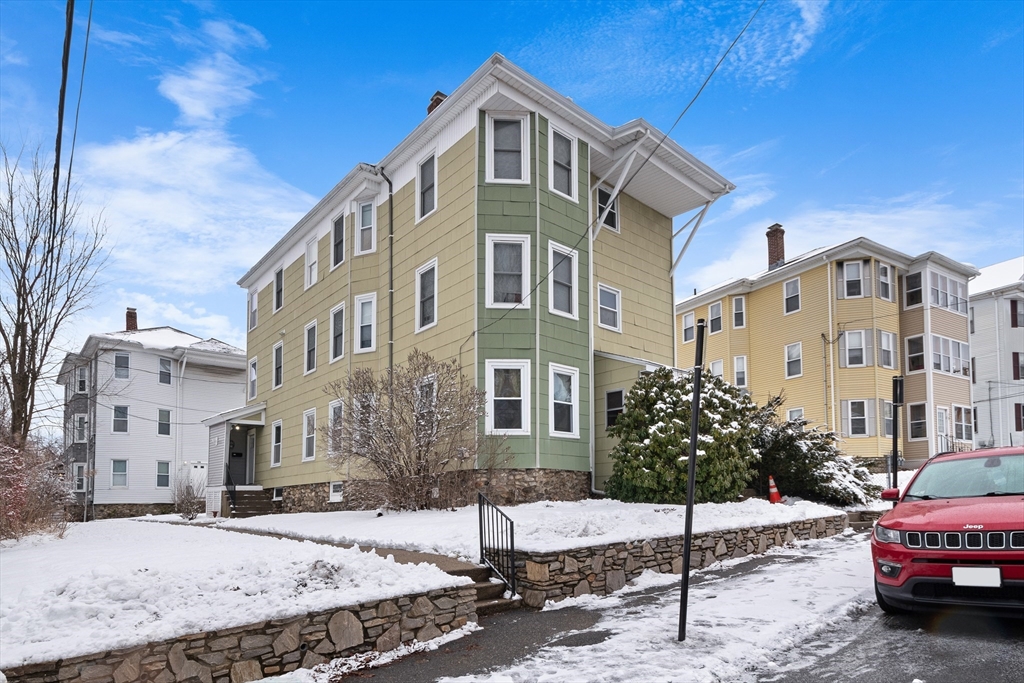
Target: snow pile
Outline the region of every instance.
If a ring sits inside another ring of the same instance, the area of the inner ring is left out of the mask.
[[[388,548],[399,548],[440,554],[475,561],[479,553],[478,514],[475,505],[453,511],[426,511],[393,513],[378,517],[375,511],[288,514],[225,520],[221,526],[270,532],[294,537]],[[588,546],[683,535],[686,506],[626,503],[605,499],[573,502],[543,502],[501,508],[515,523],[516,549],[535,552],[547,552]],[[835,509],[806,501],[797,501],[790,505],[773,505],[761,499],[750,499],[743,502],[695,505],[693,531],[698,533],[743,527],[779,524],[839,514]]]
[[[0,549],[0,668],[118,649],[192,633],[225,628],[471,582],[467,577],[454,577],[429,564],[401,565],[372,553],[182,525],[142,523],[129,520],[109,520],[72,525],[65,538],[43,543],[32,539]]]

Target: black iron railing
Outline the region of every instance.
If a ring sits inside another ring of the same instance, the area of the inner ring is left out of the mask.
[[[936,437],[937,443],[937,452],[941,453],[950,452],[958,452],[973,450],[973,445],[971,440],[957,439],[949,435],[939,435]]]
[[[488,566],[509,588],[514,596],[516,592],[514,528],[514,522],[488,499],[483,493],[478,493],[479,528],[481,564]]]
[[[226,467],[225,470],[225,487],[228,493],[230,505],[233,509],[236,505],[236,486],[230,474],[230,469]]]

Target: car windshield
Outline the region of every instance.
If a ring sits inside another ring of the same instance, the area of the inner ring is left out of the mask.
[[[922,500],[942,498],[958,498],[1024,494],[1024,455],[995,455],[987,457],[976,457],[964,459],[931,461],[922,469],[907,492],[904,500]]]

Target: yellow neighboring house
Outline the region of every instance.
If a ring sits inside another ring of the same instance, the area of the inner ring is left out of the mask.
[[[784,393],[783,418],[805,417],[812,425],[838,432],[848,455],[881,458],[892,451],[892,376],[905,375],[904,407],[899,416],[900,453],[907,461],[922,460],[943,451],[971,447],[974,433],[968,327],[968,282],[979,271],[931,250],[915,258],[862,237],[838,245],[814,250],[786,261],[782,225],[768,227],[768,269],[753,276],[731,280],[676,303],[677,367],[690,367],[695,357],[696,320],[706,320],[705,368],[749,392],[758,405],[780,392]]]

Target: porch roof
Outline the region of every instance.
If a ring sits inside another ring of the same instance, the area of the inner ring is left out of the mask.
[[[210,427],[226,422],[231,422],[237,424],[244,424],[261,426],[265,424],[265,418],[266,402],[258,403],[244,406],[225,411],[202,420],[202,422],[205,426]]]

